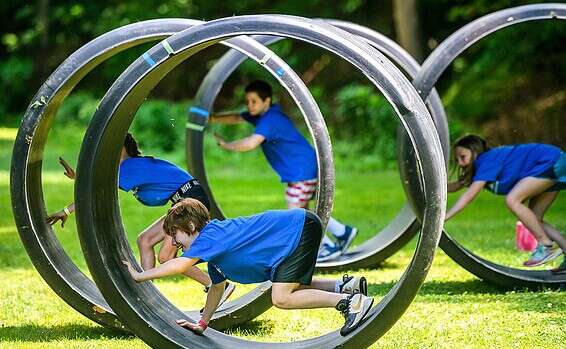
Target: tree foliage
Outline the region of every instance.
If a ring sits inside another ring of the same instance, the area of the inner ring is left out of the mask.
[[[0,87],[3,93],[0,103],[0,124],[17,124],[30,99],[48,75],[70,54],[87,42],[108,31],[126,24],[153,18],[176,17],[210,20],[233,15],[279,13],[317,18],[335,18],[365,25],[392,38],[396,37],[392,1],[350,0],[331,3],[322,0],[304,1],[271,1],[261,0],[216,2],[187,0],[139,1],[37,0],[33,2],[0,2]],[[559,132],[545,127],[545,123],[559,129],[564,124],[566,99],[564,91],[566,26],[559,20],[516,25],[492,35],[465,51],[443,75],[437,86],[448,110],[451,125],[457,125],[455,133],[479,130],[497,142],[537,140],[566,145]],[[362,75],[341,59],[308,44],[285,39],[272,47],[300,75],[306,79],[325,116],[334,137],[353,140],[352,147],[361,152],[377,151],[387,160],[393,152],[394,143],[389,141],[395,120],[387,103]],[[473,20],[494,11],[531,2],[510,0],[422,0],[417,2],[425,56],[454,31]],[[208,70],[226,49],[221,47],[213,47],[192,58],[169,74],[152,93],[151,98],[162,100],[138,113],[145,115],[163,115],[163,121],[152,121],[151,117],[137,115],[148,128],[166,132],[167,114],[173,111],[182,113],[186,105],[177,103],[191,98]],[[81,82],[78,95],[63,105],[60,120],[83,123],[89,120],[89,112],[112,83],[131,62],[154,44],[148,44],[123,52],[102,65]],[[271,79],[255,62],[245,62],[226,83],[216,103],[216,109],[241,107],[242,86],[259,76]],[[290,108],[293,104],[284,91],[278,91],[277,96],[284,106]],[[158,146],[168,148],[167,141]]]

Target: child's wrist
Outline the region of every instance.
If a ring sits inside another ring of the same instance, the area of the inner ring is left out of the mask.
[[[201,318],[198,322],[198,325],[204,330],[208,327],[206,322],[203,322],[205,321]]]

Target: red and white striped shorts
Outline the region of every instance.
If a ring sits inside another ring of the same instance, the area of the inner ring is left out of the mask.
[[[286,189],[285,196],[288,207],[307,207],[308,203],[314,196],[317,187],[318,181],[317,179],[311,179],[309,180],[294,182],[287,183],[287,187]]]

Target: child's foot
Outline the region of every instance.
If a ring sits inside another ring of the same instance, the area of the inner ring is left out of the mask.
[[[554,274],[565,274],[566,272],[566,254],[562,262],[558,267],[551,269],[551,272]]]
[[[366,314],[369,312],[373,303],[373,298],[365,296],[359,293],[356,293],[338,302],[335,308],[341,312],[345,319],[345,323],[339,332],[343,337],[356,329],[361,323]]]
[[[554,241],[551,246],[545,246],[541,244],[538,244],[535,250],[531,254],[529,259],[522,264],[528,267],[533,267],[541,265],[546,263],[558,257],[563,252],[559,247]]]
[[[343,277],[343,283],[339,286],[340,290],[340,293],[351,294],[360,293],[367,297],[367,282],[365,277],[355,277],[345,274]]]
[[[340,253],[345,253],[349,247],[356,236],[358,231],[358,229],[354,227],[349,226],[345,226],[345,233],[339,237],[336,237],[336,247],[342,252]]]
[[[218,305],[218,309],[223,303],[225,303],[227,299],[231,296],[235,288],[235,285],[231,283],[227,282],[226,283],[225,288],[222,296]],[[205,293],[207,293],[209,289],[208,287],[205,287]],[[200,312],[201,314],[204,310],[204,308],[202,308],[201,307]]]
[[[323,243],[319,250],[317,258],[317,262],[322,262],[330,260],[335,258],[341,255],[341,250],[335,245],[331,245],[324,243]]]

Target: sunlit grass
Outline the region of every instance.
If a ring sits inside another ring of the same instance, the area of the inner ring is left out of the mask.
[[[566,341],[566,293],[559,291],[516,291],[502,290],[472,276],[439,250],[422,290],[401,319],[372,348],[563,348]],[[147,348],[139,338],[117,334],[92,322],[74,310],[58,297],[36,272],[20,241],[12,216],[9,192],[9,161],[12,144],[0,137],[0,281],[0,348]],[[360,228],[358,243],[372,236],[381,227],[388,223],[404,202],[396,171],[368,171],[360,173],[349,173],[348,166],[338,165],[335,216]],[[467,247],[485,257],[500,263],[518,267],[527,256],[514,248],[514,217],[506,210],[500,197],[483,192],[476,201],[460,215],[446,225],[446,229]],[[228,216],[245,215],[266,209],[284,207],[283,187],[265,164],[240,162],[241,170],[236,164],[208,163],[208,173],[215,195]],[[299,340],[324,334],[339,327],[343,323],[338,313],[332,309],[287,311],[271,309],[256,319],[242,326],[226,330],[230,334],[247,339],[271,342]],[[53,212],[72,201],[73,182],[65,178],[55,162],[65,144],[54,144],[53,149],[46,147],[46,155],[50,160],[42,174],[47,212]],[[348,271],[352,274],[364,274],[369,282],[369,292],[379,301],[398,279],[411,259],[415,245],[413,241],[380,266],[370,270]],[[199,309],[205,296],[200,285],[181,276],[155,281],[158,288],[181,309]],[[130,243],[134,246],[137,234],[167,209],[140,206],[128,193],[120,193],[120,207]],[[64,229],[55,226],[56,233],[67,253],[85,274],[89,274],[79,244],[73,215]],[[566,231],[566,199],[559,197],[546,217],[561,229]],[[234,297],[242,296],[253,285],[238,285]],[[76,156],[79,146],[75,141],[68,146],[67,154]],[[340,278],[342,273],[331,273],[323,277]]]

